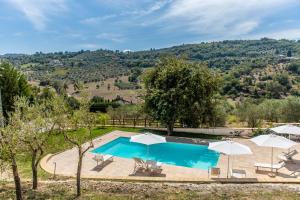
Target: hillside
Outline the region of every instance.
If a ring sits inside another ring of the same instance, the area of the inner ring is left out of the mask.
[[[162,56],[167,55],[179,55],[186,56],[189,61],[196,62],[205,62],[209,67],[214,69],[220,73],[223,77],[224,81],[222,93],[233,99],[242,97],[267,98],[282,98],[290,94],[299,95],[300,81],[298,77],[300,70],[300,65],[297,58],[300,56],[300,41],[280,40],[276,40],[264,38],[260,40],[241,40],[214,42],[195,44],[185,44],[168,48],[134,52],[128,52],[124,53],[119,51],[102,50],[92,51],[67,52],[45,53],[36,53],[32,55],[16,54],[8,54],[0,57],[11,62],[20,69],[28,76],[29,80],[38,81],[61,81],[69,84],[79,81],[85,83],[103,83],[107,79],[127,76],[131,74],[133,68],[146,68],[154,66],[156,61]]]

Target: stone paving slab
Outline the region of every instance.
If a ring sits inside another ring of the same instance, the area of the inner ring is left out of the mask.
[[[92,158],[94,155],[88,151],[83,159],[82,178],[128,180],[175,181],[195,181],[199,182],[206,181],[216,181],[227,182],[227,162],[228,157],[224,155],[220,155],[219,161],[217,165],[221,170],[221,177],[209,177],[208,171],[199,169],[183,167],[165,164],[162,167],[162,175],[156,177],[142,174],[133,175],[134,161],[131,159],[116,157],[115,156],[113,162],[108,162],[101,167],[97,167],[95,162]],[[247,155],[231,157],[230,166],[236,169],[241,169],[246,171],[246,179],[230,179],[231,182],[300,182],[300,176],[289,176],[295,170],[300,169],[300,154],[295,156],[295,163],[288,163],[285,168],[280,169],[278,174],[274,179],[268,176],[269,171],[263,171],[255,172],[254,162],[270,163],[271,149],[269,148],[259,147],[247,139],[232,139],[250,147],[253,151],[253,155]],[[50,173],[54,173],[54,163],[56,163],[56,174],[58,175],[75,177],[78,157],[76,148],[73,148],[55,155],[47,155],[41,162],[41,167],[46,171]],[[119,131],[113,131],[94,140],[94,146],[96,148],[119,137],[129,137],[138,133]],[[274,162],[278,162],[276,156],[284,150],[274,148]],[[300,153],[300,145],[295,147]],[[204,142],[200,139],[202,144]],[[196,140],[195,143],[199,143]]]

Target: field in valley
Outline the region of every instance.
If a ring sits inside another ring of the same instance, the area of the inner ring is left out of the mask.
[[[142,89],[135,89],[137,90],[131,89],[127,89],[121,90],[117,87],[114,85],[116,78],[110,78],[106,80],[101,82],[96,82],[88,83],[84,84],[83,89],[80,91],[83,93],[87,93],[90,97],[91,98],[94,96],[99,96],[105,98],[103,99],[111,100],[116,99],[118,95],[119,96],[123,98],[125,100],[134,103],[138,103],[142,101],[141,96]],[[75,92],[73,84],[69,84],[68,86],[67,92],[68,94],[77,97],[81,94]],[[123,76],[118,78],[118,79],[124,81],[122,82],[128,83],[128,76]],[[97,89],[97,85],[99,86]]]

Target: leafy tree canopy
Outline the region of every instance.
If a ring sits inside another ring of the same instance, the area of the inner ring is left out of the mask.
[[[8,113],[13,111],[14,99],[17,96],[21,96],[30,97],[31,95],[31,88],[28,83],[27,80],[24,75],[15,69],[11,64],[7,63],[1,63],[0,66],[0,87],[2,95],[2,103],[4,115],[6,118],[8,115]]]
[[[145,107],[152,117],[167,125],[169,134],[171,134],[176,120],[189,121],[190,117],[188,116],[193,116],[193,121],[199,121],[203,115],[207,112],[207,108],[211,103],[212,97],[218,90],[219,79],[204,65],[200,64],[190,63],[181,58],[171,57],[163,57],[158,63],[154,69],[148,71],[144,77],[146,91],[145,102]]]

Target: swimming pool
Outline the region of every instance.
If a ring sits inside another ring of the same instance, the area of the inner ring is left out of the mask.
[[[124,137],[120,137],[104,145],[92,150],[93,153],[97,153],[110,154],[119,157],[126,158],[130,158],[137,157],[146,160],[155,160],[164,163],[179,166],[202,169],[206,170],[217,165],[219,157],[219,153],[208,149],[208,146],[200,145],[189,144],[169,142],[165,143],[150,145],[149,148],[145,145],[138,143],[130,142],[130,138]]]

